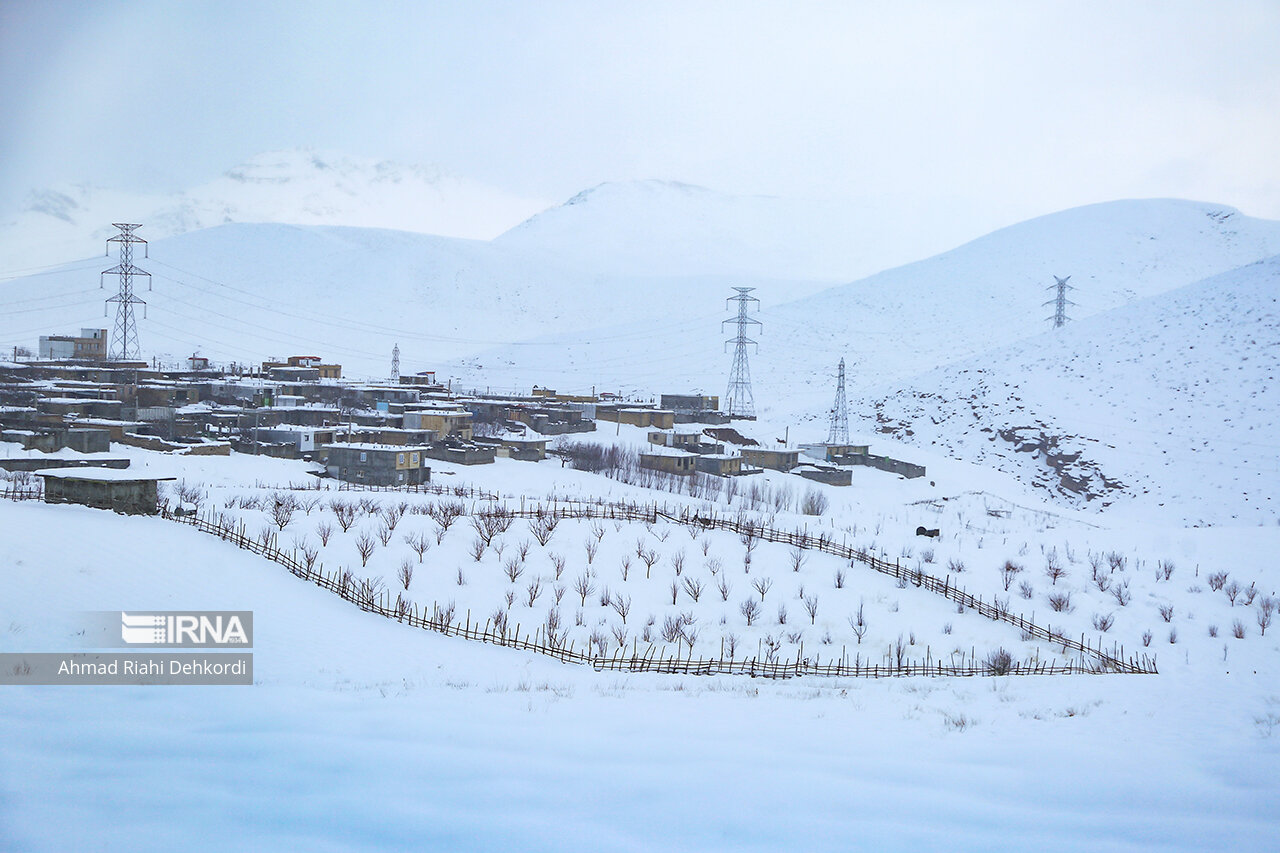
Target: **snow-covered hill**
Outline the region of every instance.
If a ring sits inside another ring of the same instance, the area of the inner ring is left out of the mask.
[[[307,225],[334,225],[394,229],[473,239],[487,239],[545,207],[545,203],[520,197],[427,167],[295,149],[261,154],[205,184],[174,194],[140,194],[80,184],[33,191],[24,210],[0,221],[0,271],[62,262],[101,251],[104,239],[115,233],[110,222],[142,222],[153,240],[229,223],[265,222]]]
[[[1275,257],[914,377],[902,387],[860,397],[852,405],[866,433],[880,432],[915,445],[939,449],[958,458],[1006,470],[1075,504],[1119,505],[1129,512],[1175,507],[1185,523],[1267,522],[1280,514],[1280,445],[1273,430],[1280,417],[1280,257]]]
[[[946,253],[799,299],[784,286],[761,286],[752,294],[761,300],[759,350],[750,357],[760,415],[791,422],[825,414],[833,397],[835,364],[846,357],[851,388],[875,387],[1044,332],[1053,308],[1044,306],[1054,275],[1071,276],[1071,315],[1076,320],[1193,283],[1280,252],[1280,223],[1246,217],[1231,208],[1185,201],[1145,200],[1094,205],[1045,216],[991,234]],[[714,394],[724,390],[731,359],[722,342],[733,331],[719,322],[730,315],[721,298],[732,294],[728,286],[716,294],[682,300],[685,321],[665,324],[618,324],[589,337],[565,335],[543,342],[562,356],[523,364],[512,349],[487,354],[480,359],[492,384],[525,385],[538,380],[576,388],[596,382],[649,392],[692,386]],[[519,366],[504,372],[497,366],[510,362]]]
[[[139,292],[148,303],[146,320],[139,313],[138,328],[145,356],[172,363],[197,351],[217,362],[256,360],[306,351],[341,361],[352,375],[386,375],[393,345],[400,344],[405,371],[435,369],[441,361],[513,342],[525,366],[555,361],[555,349],[518,343],[541,334],[581,334],[610,316],[682,326],[686,315],[678,306],[704,300],[717,301],[727,281],[711,276],[646,278],[592,273],[491,243],[384,230],[261,224],[230,224],[153,241],[137,265],[151,273],[152,289]],[[114,314],[104,318],[103,299],[117,283],[109,277],[106,291],[99,288],[99,273],[116,261],[98,256],[30,277],[0,283],[0,347],[25,346],[34,350],[39,335],[77,333],[81,327],[112,327]],[[821,289],[818,282],[789,282],[788,286],[807,293]]]
[[[603,184],[582,192],[558,206],[542,212],[495,239],[495,244],[555,258],[558,262],[601,273],[644,276],[719,275],[787,280],[812,279],[839,283],[883,268],[882,257],[901,257],[884,245],[893,241],[892,231],[901,224],[882,221],[873,208],[833,202],[760,196],[737,196],[677,182],[649,180]]]

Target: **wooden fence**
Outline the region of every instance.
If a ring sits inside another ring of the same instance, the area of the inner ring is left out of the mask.
[[[804,657],[802,645],[794,659],[681,657],[680,651],[648,644],[642,649],[634,638],[630,650],[620,646],[611,654],[594,654],[590,646],[584,651],[540,625],[532,630],[472,622],[469,611],[459,623],[450,608],[443,610],[434,602],[430,611],[354,577],[350,571],[326,572],[323,566],[308,565],[276,547],[273,540],[246,536],[244,523],[221,515],[217,519],[175,514],[162,506],[160,516],[195,527],[280,564],[296,576],[329,590],[363,609],[417,628],[544,655],[563,662],[590,666],[598,671],[645,672],[703,675],[731,674],[770,678],[793,678],[807,675],[831,677],[951,676],[1134,673],[1156,673],[1154,658],[1124,659],[1046,630],[956,590],[946,582],[863,555],[876,570],[908,578],[919,586],[945,595],[991,618],[1003,620],[1082,655],[1078,662],[1010,661],[1007,668],[977,661],[974,656],[959,664],[934,659],[873,663],[858,656],[851,659],[845,649],[828,659]],[[656,508],[621,504],[557,504],[517,510],[493,504],[478,513],[511,517],[598,518],[655,522],[660,518],[678,523],[751,532],[767,541],[784,542],[856,559],[858,554],[825,538],[789,533],[742,522],[687,514],[671,515]]]

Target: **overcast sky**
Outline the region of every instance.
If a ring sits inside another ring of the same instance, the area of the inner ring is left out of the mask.
[[[201,183],[257,153],[298,146],[424,164],[553,203],[604,180],[657,177],[733,192],[849,198],[883,206],[889,216],[920,211],[928,226],[974,236],[998,226],[1078,204],[1128,197],[1182,197],[1234,205],[1253,215],[1280,218],[1280,2],[934,3],[478,3],[62,2],[2,0],[0,21],[0,212],[14,212],[30,188],[75,181],[136,190],[174,190]]]

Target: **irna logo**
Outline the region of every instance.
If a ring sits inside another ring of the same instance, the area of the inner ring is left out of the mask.
[[[124,643],[130,645],[202,647],[232,646],[251,647],[252,613],[248,611],[222,611],[121,613],[121,637]]]

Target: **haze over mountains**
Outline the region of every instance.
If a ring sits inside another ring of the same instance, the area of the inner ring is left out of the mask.
[[[145,354],[171,363],[197,352],[219,362],[252,361],[310,351],[342,362],[348,375],[384,376],[397,343],[403,372],[430,369],[471,387],[524,392],[534,384],[576,391],[608,389],[641,396],[692,391],[723,395],[729,367],[725,299],[733,286],[756,287],[763,327],[751,363],[761,430],[810,441],[824,438],[837,361],[847,359],[852,426],[864,434],[1002,468],[1074,505],[1177,502],[1190,521],[1248,515],[1260,506],[1253,496],[1276,473],[1255,434],[1280,418],[1276,394],[1259,394],[1275,376],[1275,256],[1280,254],[1280,223],[1254,219],[1221,205],[1172,200],[1110,202],[1064,211],[1011,226],[934,257],[853,280],[865,253],[847,209],[765,197],[738,197],[662,180],[596,186],[487,240],[321,224],[346,219],[450,221],[458,232],[522,203],[429,173],[289,153],[258,159],[145,219],[153,284],[139,328]],[[34,347],[37,336],[106,326],[98,273],[112,263],[98,255],[3,283],[0,345]],[[109,198],[87,193],[82,199],[49,197],[24,215],[58,223],[64,234],[89,232],[97,249],[114,214],[86,223]],[[1071,324],[1052,332],[1047,322],[1053,275],[1071,275]],[[1177,475],[1208,467],[1199,497]],[[292,223],[222,222],[253,215]]]

